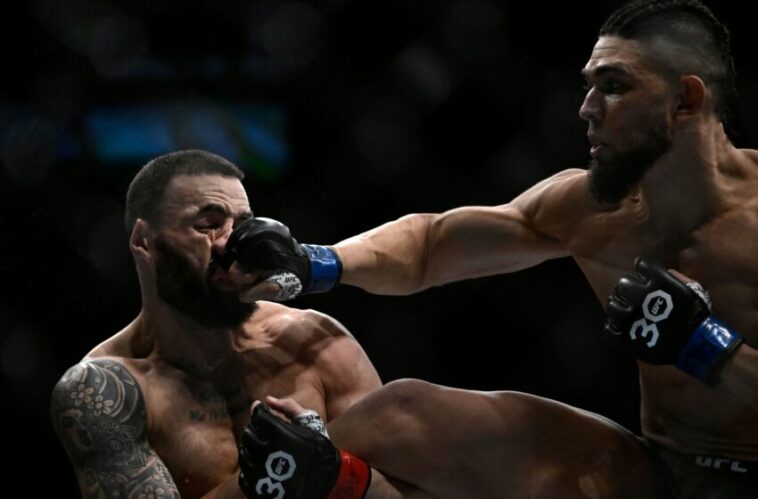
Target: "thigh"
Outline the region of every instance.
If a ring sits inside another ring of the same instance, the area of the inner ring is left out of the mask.
[[[372,466],[393,477],[409,483],[437,497],[505,498],[655,498],[650,459],[632,434],[606,418],[550,400],[517,392],[482,392],[453,389],[415,380],[392,382],[359,402],[330,424],[329,429],[335,444],[365,458]]]

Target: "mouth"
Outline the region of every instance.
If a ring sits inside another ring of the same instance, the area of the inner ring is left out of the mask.
[[[605,144],[601,142],[597,136],[592,133],[588,133],[587,137],[590,144],[590,154],[593,159],[605,148]]]

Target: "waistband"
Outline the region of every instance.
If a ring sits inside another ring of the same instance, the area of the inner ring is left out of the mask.
[[[674,451],[655,444],[656,449],[662,456],[671,456],[694,467],[712,472],[717,473],[724,477],[728,477],[733,480],[758,485],[758,461],[741,459],[729,458],[721,456],[708,454],[691,454]]]
[[[689,457],[696,466],[722,472],[748,476],[754,476],[758,479],[758,461],[752,461],[737,459],[733,459],[710,455],[691,455]]]

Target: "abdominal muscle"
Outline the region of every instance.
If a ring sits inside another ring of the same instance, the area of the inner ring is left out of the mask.
[[[642,430],[645,437],[675,451],[697,454],[712,454],[741,459],[758,460],[758,430],[755,425],[756,413],[734,396],[723,389],[709,387],[671,366],[652,366],[639,363],[640,371],[642,402]]]

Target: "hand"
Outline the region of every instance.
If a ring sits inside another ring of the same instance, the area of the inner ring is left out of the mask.
[[[240,295],[241,301],[250,302],[264,298],[282,301],[291,299],[302,293],[325,292],[337,284],[341,275],[341,262],[335,251],[325,246],[298,244],[284,224],[272,219],[258,217],[247,219],[234,229],[226,245],[224,258],[231,278],[241,284],[247,285]],[[251,284],[249,274],[255,274],[256,278]]]
[[[291,424],[274,415],[264,403],[255,405],[250,421],[243,432],[239,458],[240,471],[239,486],[248,498],[303,499],[321,499],[337,497],[348,499],[358,499],[363,498],[370,482],[370,470],[366,463],[346,452],[336,449],[329,439],[318,430],[324,426],[319,416],[312,411],[305,411],[293,401],[268,400],[287,413],[299,412],[292,418],[299,424]]]
[[[640,258],[635,261],[635,272],[623,274],[607,304],[607,318],[604,329],[614,339],[629,349],[639,360],[656,365],[674,364],[681,369],[706,382],[714,382],[719,369],[739,344],[742,338],[711,316],[707,295],[699,284],[693,281],[685,284],[652,259]]]
[[[248,498],[325,498],[336,480],[339,469],[339,455],[336,449],[327,438],[308,428],[290,424],[274,415],[265,404],[259,404],[254,407],[250,421],[243,432],[239,458],[240,471],[239,480],[240,488]]]

